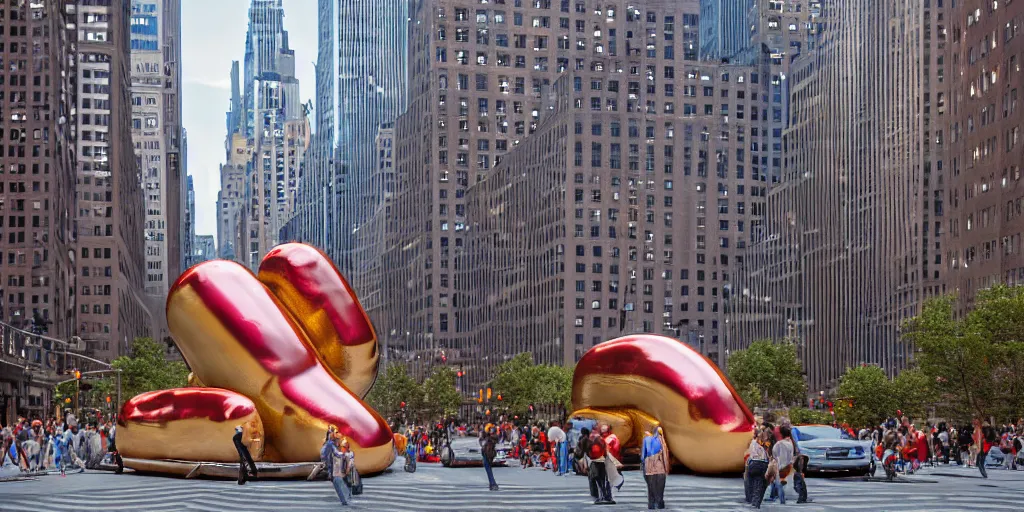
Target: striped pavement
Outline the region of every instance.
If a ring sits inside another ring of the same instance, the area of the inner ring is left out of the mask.
[[[324,511],[340,509],[333,487],[327,482],[283,481],[251,482],[242,487],[231,481],[190,480],[90,472],[81,475],[45,476],[32,482],[0,483],[0,511],[12,512],[90,508],[111,511]],[[495,471],[502,490],[487,492],[483,469],[449,469],[421,465],[418,473],[410,474],[400,471],[364,480],[365,494],[355,497],[353,510],[433,511],[634,510],[646,508],[646,491],[642,476],[636,472],[626,473],[626,483],[616,495],[616,506],[593,506],[584,477],[554,477],[550,472],[504,468]],[[968,510],[1015,511],[1024,510],[1024,472],[992,472],[990,480],[981,480],[969,472],[952,473],[935,469],[936,476],[920,475],[905,479],[905,483],[890,483],[852,479],[809,479],[813,504],[764,505],[762,511],[797,510],[952,511]],[[750,510],[742,502],[742,482],[737,478],[711,478],[672,474],[665,493],[668,510]]]

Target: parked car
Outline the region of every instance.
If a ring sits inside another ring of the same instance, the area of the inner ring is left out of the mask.
[[[846,472],[857,475],[865,475],[872,471],[873,455],[870,441],[861,441],[853,438],[840,429],[825,425],[801,425],[794,428],[800,451],[808,457],[807,473]]]
[[[483,460],[478,439],[471,437],[456,437],[442,445],[440,452],[441,461],[444,467],[483,467]],[[507,466],[506,458],[510,447],[505,443],[497,443],[496,448],[497,455],[492,463],[493,467]]]

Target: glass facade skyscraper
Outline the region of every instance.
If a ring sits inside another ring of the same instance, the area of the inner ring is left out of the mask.
[[[316,69],[315,139],[311,142],[313,159],[304,176],[295,218],[282,230],[281,239],[309,242],[324,248],[344,272],[351,273],[362,256],[353,254],[353,233],[358,226],[367,220],[380,199],[370,186],[371,176],[377,165],[375,140],[381,125],[393,122],[405,108],[406,88],[406,30],[408,14],[406,2],[401,0],[320,0],[318,25],[320,46]]]

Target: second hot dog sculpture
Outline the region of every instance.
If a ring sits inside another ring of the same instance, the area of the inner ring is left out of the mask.
[[[121,428],[118,446],[125,457],[207,461],[232,460],[231,432],[238,424],[247,422],[252,435],[264,435],[261,460],[271,462],[318,462],[320,447],[329,426],[334,425],[351,442],[358,470],[367,475],[385,470],[394,460],[392,433],[383,419],[361,400],[375,380],[378,354],[375,332],[352,290],[323,253],[307,245],[288,244],[272,249],[261,265],[259,279],[241,265],[226,261],[210,261],[187,270],[172,287],[167,300],[168,324],[175,341],[193,372],[189,385],[199,387],[143,394],[125,403],[119,422]],[[167,441],[181,422],[187,422],[188,434],[196,448],[184,453]],[[217,407],[234,408],[231,415]],[[192,406],[199,399],[206,407]]]
[[[703,473],[743,471],[743,453],[750,442],[755,424],[754,417],[724,376],[709,360],[678,340],[656,335],[633,335],[597,345],[585,354],[577,364],[573,379],[572,402],[578,416],[593,418],[610,425],[625,447],[636,446],[645,430],[650,431],[655,423],[663,427],[672,456],[693,471]]]

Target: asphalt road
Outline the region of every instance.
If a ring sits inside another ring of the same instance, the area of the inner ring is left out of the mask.
[[[83,474],[51,475],[20,481],[0,482],[0,512],[90,509],[113,511],[315,511],[338,510],[340,504],[329,482],[283,481],[251,482],[242,487],[233,481],[193,480],[90,471]],[[437,465],[420,464],[416,474],[405,473],[398,463],[390,473],[364,480],[365,493],[355,498],[353,509],[412,511],[638,510],[646,507],[645,485],[640,472],[626,472],[626,483],[616,495],[617,506],[593,506],[584,477],[572,476],[558,477],[538,469],[496,468],[494,473],[502,489],[489,493],[484,469],[446,469]],[[791,500],[788,505],[766,504],[761,510],[866,511],[1017,511],[1024,510],[1024,471],[990,470],[990,479],[982,480],[976,470],[952,466],[925,469],[893,483],[852,478],[812,478],[808,480],[812,504],[796,505],[791,486],[787,490]],[[688,475],[670,475],[665,499],[669,510],[750,510],[742,501],[743,490],[740,478],[717,478]]]

